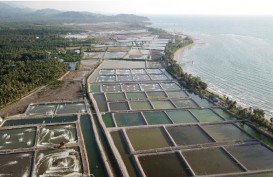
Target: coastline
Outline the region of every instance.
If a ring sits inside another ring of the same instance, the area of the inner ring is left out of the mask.
[[[184,52],[184,50],[188,49],[194,46],[195,44],[194,40],[193,43],[190,44],[178,49],[179,50],[176,50],[174,54],[174,58],[173,58],[178,64],[179,62],[179,57],[182,52]]]

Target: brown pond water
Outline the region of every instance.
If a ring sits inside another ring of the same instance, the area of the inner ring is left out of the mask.
[[[182,152],[182,153],[188,162],[191,167],[194,171],[196,175],[211,175],[225,173],[241,172],[242,170],[222,149],[218,148],[214,148],[212,149],[207,149],[188,151]]]
[[[139,150],[152,149],[156,148],[167,147],[171,145],[171,143],[167,136],[165,132],[162,128],[138,128],[136,129],[128,129],[126,132],[131,142],[131,143],[135,150]]]
[[[173,153],[169,153],[171,154],[150,155],[144,156],[140,156],[139,159],[141,165],[143,169],[146,176],[149,177],[185,177],[189,176],[186,171],[184,166],[177,154]]]

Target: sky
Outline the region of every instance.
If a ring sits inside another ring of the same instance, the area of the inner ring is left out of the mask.
[[[148,14],[146,15],[155,14],[173,14],[178,15],[176,14],[214,15],[273,15],[273,0],[100,0],[78,1],[64,1],[60,0],[56,1],[41,1],[38,0],[34,1],[13,1],[12,3],[16,4],[16,5],[28,7],[36,9],[51,8],[62,10],[85,11],[107,14],[129,13],[130,14]]]

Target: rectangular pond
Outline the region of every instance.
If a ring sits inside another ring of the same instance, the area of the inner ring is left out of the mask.
[[[234,146],[226,147],[227,150],[237,159],[248,169],[251,170],[261,170],[272,169],[273,167],[273,151],[260,144],[254,144],[252,145],[248,145]]]
[[[230,158],[226,152],[220,148],[213,148],[209,149],[204,149],[198,150],[186,151],[182,152],[185,158],[188,162],[191,168],[192,168],[196,175],[214,175],[218,174],[229,173],[242,172],[243,170]]]
[[[63,116],[59,117],[59,116],[57,117],[53,117],[35,118],[29,118],[23,119],[9,120],[5,121],[5,123],[1,126],[3,127],[8,126],[25,125],[39,124],[54,123],[72,122],[77,121],[77,116]]]
[[[127,102],[111,102],[113,103],[109,103],[110,110],[113,111],[128,110],[129,110],[129,106]]]
[[[124,101],[126,98],[124,93],[106,93],[107,102],[108,101],[112,102],[117,101]]]
[[[115,127],[115,126],[114,122],[112,118],[112,114],[110,113],[105,113],[107,114],[102,114],[102,118],[104,123],[107,128],[111,127]]]
[[[182,91],[168,91],[166,92],[169,98],[187,98],[188,96],[185,92],[181,90]]]
[[[102,85],[102,91],[105,92],[121,92],[122,90],[121,91],[121,86],[118,84],[104,84],[106,85]]]
[[[148,110],[152,109],[152,108],[151,104],[147,101],[130,101],[129,103],[131,107],[131,110]]]
[[[150,83],[146,84],[140,84],[140,87],[142,91],[158,91],[162,90],[159,84],[155,83]]]
[[[198,108],[198,105],[193,101],[189,99],[184,99],[180,100],[172,100],[176,107],[179,108]]]
[[[33,152],[23,152],[25,153],[20,153],[4,154],[0,154],[0,176],[3,177],[12,177],[31,176],[32,159],[34,154]]]
[[[148,97],[148,98],[153,99],[167,98],[167,94],[166,96],[165,92],[161,91],[158,91],[154,92],[156,91],[153,92],[149,91],[151,92],[146,92],[146,93]]]
[[[40,176],[66,176],[64,175],[71,176],[82,176],[82,172],[83,172],[82,166],[81,155],[78,148],[66,148],[68,149],[48,150],[39,151],[37,155],[35,160],[35,164],[36,168],[35,175]]]
[[[162,110],[162,112],[158,112],[152,111],[154,112],[143,112],[143,114],[145,117],[148,123],[148,124],[152,125],[159,124],[170,124],[172,123],[168,117]]]
[[[91,86],[90,90],[91,88],[91,92],[100,92],[100,85],[98,84],[91,84],[90,88]]]
[[[115,82],[116,80],[116,76],[114,75],[101,75],[97,77],[97,82]]]
[[[177,126],[167,127],[167,129],[170,134],[177,145],[190,145],[199,144],[210,143],[214,141],[208,136],[206,134],[201,128],[196,125],[192,126]]]
[[[236,141],[251,140],[252,138],[234,125],[232,124],[215,124],[213,125],[203,125],[202,128],[207,132],[218,142],[232,141]]]
[[[172,101],[166,100],[151,100],[152,106],[153,104],[154,109],[170,109],[174,108],[174,105],[170,102]]]
[[[169,110],[171,111],[166,111],[167,114],[173,122],[178,124],[179,123],[193,123],[198,122],[196,118],[188,111],[182,110]]]
[[[98,108],[100,112],[106,112],[108,111],[108,107],[106,101],[105,95],[103,94],[94,94],[93,96],[97,104]]]
[[[128,82],[133,81],[133,77],[130,75],[117,75],[117,81],[123,81],[121,82],[126,81]]]
[[[165,80],[169,80],[168,76],[167,78],[166,75],[162,74],[150,74],[151,79],[155,81]]]
[[[169,154],[149,155],[143,156],[139,156],[139,160],[144,172],[147,177],[184,177],[191,176],[187,172],[186,168],[184,164],[178,154],[174,153],[169,153]]]
[[[170,141],[167,136],[166,132],[161,128],[137,128],[135,129],[127,129],[126,132],[134,149],[137,150],[142,150],[158,148],[167,147],[172,145]]]
[[[36,132],[36,127],[30,127],[30,128],[4,129],[0,130],[0,150],[7,149],[8,149],[29,148],[34,146],[35,142]]]
[[[147,98],[145,93],[143,92],[126,92],[127,97],[128,99],[137,100],[146,99]]]
[[[118,127],[137,126],[140,125],[144,125],[146,124],[141,114],[139,113],[118,113],[114,114],[114,116]]]
[[[197,109],[195,110],[190,110],[193,115],[201,122],[215,122],[222,121],[224,120],[212,111],[208,109],[203,109],[201,110]]]
[[[134,81],[150,81],[151,80],[149,76],[147,75],[132,75]]]
[[[165,83],[160,83],[160,84],[164,90],[168,90],[166,91],[173,90],[181,90],[181,88],[177,83],[171,82],[167,82]]]
[[[45,104],[44,105],[40,104],[42,105],[30,105],[29,108],[26,113],[28,115],[34,115],[49,114],[54,114],[57,107],[57,104],[47,104],[49,105]]]
[[[59,104],[57,108],[56,114],[66,114],[81,113],[85,113],[87,112],[84,103],[62,103],[64,104]]]
[[[138,84],[123,84],[121,85],[123,90],[124,91],[128,92],[133,91],[140,91],[141,90]]]
[[[217,108],[212,110],[215,111],[215,112],[226,120],[235,120],[236,118],[222,109],[221,108]]]
[[[67,143],[65,144],[76,143],[77,141],[77,134],[76,125],[74,124],[68,124],[64,125],[58,125],[42,126],[40,127],[40,131],[38,135],[38,144],[39,146],[52,145],[58,145],[63,142]]]

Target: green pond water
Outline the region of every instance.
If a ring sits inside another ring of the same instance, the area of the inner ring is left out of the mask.
[[[157,124],[170,124],[172,123],[165,113],[163,112],[143,112],[143,114],[145,117],[148,123],[148,124],[152,125]]]
[[[272,148],[273,148],[273,140],[270,138],[262,134],[256,130],[246,124],[239,123],[235,123],[238,125],[245,131],[249,134],[256,138],[260,140],[264,143],[268,145]]]
[[[130,140],[132,145],[135,150],[142,150],[158,148],[167,147],[171,145],[171,143],[166,134],[162,128],[138,128],[136,129],[128,129],[126,132]]]
[[[57,108],[56,114],[66,114],[81,113],[86,113],[86,108],[84,104],[85,103],[68,103],[64,104],[59,104]]]
[[[189,96],[183,91],[169,91],[167,92],[166,92],[169,98],[185,98]]]
[[[173,127],[167,127],[167,129],[170,134],[178,146],[179,145],[187,145],[200,144],[213,142],[210,137],[209,137],[204,133],[202,129],[197,126],[177,126]]]
[[[168,96],[164,93],[166,92],[160,91],[156,91],[158,92],[146,92],[148,97],[148,98],[153,99],[165,98]]]
[[[243,170],[237,165],[233,162],[233,161],[222,149],[218,148],[213,148],[215,149],[207,149],[188,151],[182,152],[182,153],[197,176],[198,175],[211,175],[225,173],[229,173],[242,172]]]
[[[125,94],[123,93],[106,93],[106,97],[108,101],[112,102],[117,101],[122,101],[126,99]]]
[[[43,118],[29,119],[31,118],[25,119],[9,120],[5,121],[5,122],[2,126],[2,127],[9,126],[26,125],[36,124],[47,123],[57,123],[68,122],[72,122],[77,121],[77,116],[66,116],[62,117],[49,117]]]
[[[222,109],[218,108],[212,110],[214,111],[222,117],[227,120],[236,120],[235,116],[234,118],[233,116]]]
[[[167,114],[171,119],[174,123],[192,123],[197,122],[197,121],[192,114],[189,113],[189,111],[177,110],[174,110],[170,111],[166,111]]]
[[[103,120],[105,125],[107,128],[111,127],[115,127],[115,126],[114,122],[112,118],[112,114],[110,113],[105,113],[107,114],[103,114],[102,117]]]
[[[91,84],[91,92],[100,92],[100,85],[98,84]]]
[[[145,122],[141,114],[139,113],[116,113],[114,116],[118,127],[134,126],[141,125],[145,125]]]
[[[226,148],[230,153],[244,165],[247,169],[252,170],[259,170],[272,169],[273,159],[273,152],[260,144],[257,144],[253,145],[249,145],[235,146],[231,146]]]
[[[129,102],[132,110],[148,110],[152,109],[152,108],[151,104],[147,101],[131,101]]]
[[[107,112],[108,110],[108,109],[105,96],[103,95],[105,94],[94,94],[93,96],[96,101],[98,107],[101,113],[102,112]]]
[[[105,168],[98,149],[94,133],[93,132],[92,123],[89,116],[87,115],[83,116],[81,116],[80,120],[80,124],[82,131],[85,145],[88,159],[89,163],[90,172],[96,176],[105,177],[107,176],[106,170]]]
[[[138,99],[146,99],[147,98],[144,92],[126,92],[127,98],[130,99],[135,99],[133,100]]]
[[[195,104],[197,103],[195,103],[191,100],[173,100],[173,102],[177,108],[198,108],[198,105]]]
[[[190,97],[201,107],[205,107],[206,108],[214,106],[214,105],[207,100],[203,98],[202,99],[199,95],[195,95],[194,93],[187,93],[189,94],[189,98]]]
[[[217,124],[215,125],[203,125],[202,127],[205,131],[209,133],[209,135],[213,137],[217,142],[234,141],[240,141],[253,139],[245,133],[234,125],[232,124]]]
[[[170,109],[174,108],[173,104],[168,100],[156,100],[158,101],[154,100],[151,100],[152,106],[153,104],[154,109]]]
[[[117,81],[128,81],[129,82],[133,80],[132,76],[130,75],[117,75]]]
[[[127,148],[126,143],[124,139],[119,131],[114,131],[116,132],[111,132],[111,135],[115,145],[119,152],[123,161],[130,176],[131,177],[138,177],[137,172],[132,162],[132,160],[127,150]]]
[[[203,109],[201,110],[190,110],[195,117],[201,122],[213,122],[222,121],[224,120],[212,111],[208,109]]]
[[[113,111],[125,110],[129,110],[129,106],[127,102],[116,102],[112,103],[109,103],[110,110]]]
[[[141,165],[143,169],[146,176],[149,177],[185,177],[189,176],[186,171],[186,169],[177,154],[173,153],[168,154],[153,155],[145,156],[140,156],[139,159]]]

